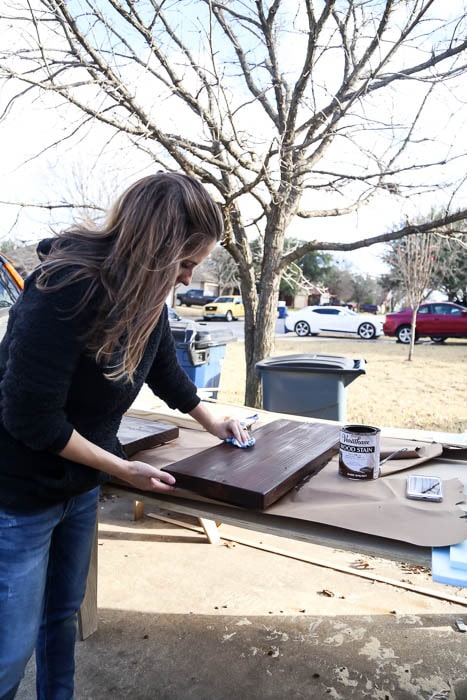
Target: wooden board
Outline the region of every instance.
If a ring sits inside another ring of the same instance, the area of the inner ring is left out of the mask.
[[[169,465],[163,468],[175,476],[178,486],[191,490],[204,496],[247,508],[265,509],[298,484],[302,479],[323,467],[338,450],[339,426],[281,419],[256,429],[253,434],[257,442],[253,447],[242,449],[226,443],[222,443],[192,456]]]
[[[129,416],[124,416],[121,423],[117,436],[125,451],[127,457],[130,457],[139,451],[152,448],[175,439],[179,436],[179,427],[167,423],[157,422]]]

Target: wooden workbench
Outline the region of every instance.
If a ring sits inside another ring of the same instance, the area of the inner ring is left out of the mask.
[[[348,550],[357,554],[367,554],[429,567],[431,563],[431,547],[421,547],[397,540],[365,534],[295,518],[281,517],[264,512],[253,511],[217,502],[200,500],[194,495],[186,494],[182,497],[172,494],[167,495],[138,491],[120,484],[113,483],[102,487],[112,493],[141,501],[153,507],[161,508],[172,512],[195,517],[208,524],[219,522],[255,531],[308,542],[334,549]],[[85,639],[97,629],[97,534],[89,575],[87,592],[79,616],[81,638]],[[467,460],[464,450],[458,454],[462,457],[457,459],[455,453],[447,458],[443,456],[424,464],[423,473],[436,475],[444,479],[455,477],[462,481],[467,493]],[[281,414],[261,412],[262,417],[271,420]],[[419,431],[415,434],[419,440],[428,435]],[[163,416],[155,415],[154,420],[167,419]],[[409,437],[408,431],[402,431],[405,437]],[[392,431],[392,436],[397,435],[397,431]]]

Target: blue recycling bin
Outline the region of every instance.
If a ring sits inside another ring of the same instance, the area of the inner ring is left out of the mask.
[[[320,354],[299,354],[267,358],[257,363],[255,368],[261,377],[263,397],[263,409],[283,413],[344,422],[346,409],[345,390],[347,385],[366,372],[364,359],[352,359],[341,356]]]
[[[212,331],[206,330],[192,321],[171,323],[171,329],[175,342],[178,362],[198,388],[213,389],[210,393],[213,398],[217,398],[223,362],[226,352],[226,344],[236,339],[232,332]]]
[[[279,301],[278,304],[277,308],[278,312],[278,318],[281,319],[285,319],[288,314],[287,313],[287,309],[286,302],[284,301]]]

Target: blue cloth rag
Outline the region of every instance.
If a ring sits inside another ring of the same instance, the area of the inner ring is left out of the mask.
[[[250,436],[247,442],[242,444],[235,438],[234,437],[225,439],[224,442],[229,443],[235,446],[235,447],[244,448],[250,447],[254,445],[255,443],[255,438]]]

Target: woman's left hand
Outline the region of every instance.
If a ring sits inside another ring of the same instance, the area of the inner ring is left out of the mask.
[[[210,428],[210,432],[218,437],[219,439],[224,440],[227,438],[236,438],[239,443],[243,445],[247,443],[250,437],[248,431],[243,427],[241,422],[238,419],[230,418],[223,421],[217,421],[211,424]]]
[[[206,405],[200,402],[189,414],[209,432],[222,440],[229,438],[236,438],[241,445],[245,445],[249,439],[249,433],[242,425],[241,420],[234,418],[229,418],[222,420],[216,419]]]

